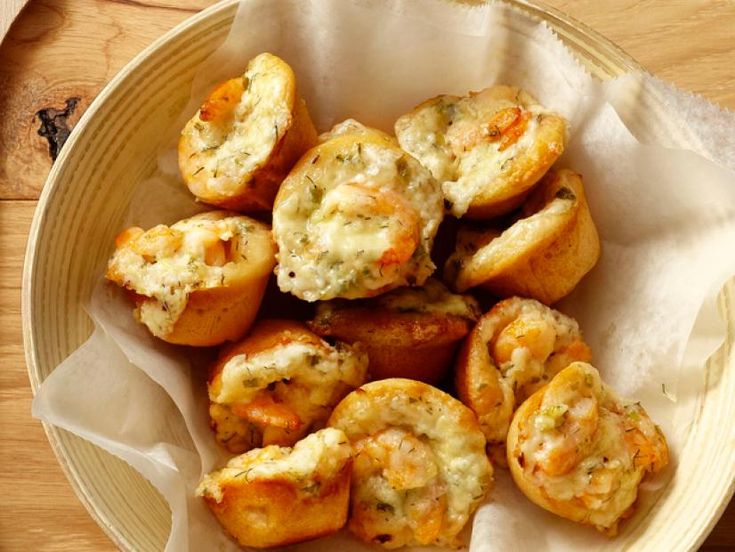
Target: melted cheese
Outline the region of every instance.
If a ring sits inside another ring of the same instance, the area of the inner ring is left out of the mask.
[[[310,152],[311,161],[292,173],[282,187],[273,212],[274,234],[279,247],[277,274],[279,288],[308,301],[329,299],[334,297],[355,298],[373,295],[387,288],[423,282],[435,268],[428,254],[442,215],[442,196],[438,185],[428,172],[381,134],[361,126],[353,121],[344,132]]]
[[[219,218],[206,214],[179,221],[170,227],[159,225],[134,238],[117,249],[108,263],[108,277],[137,294],[152,299],[141,302],[136,312],[137,317],[147,325],[153,334],[160,337],[169,334],[186,307],[190,293],[196,290],[228,286],[236,264],[248,262],[248,253],[258,250],[258,242],[269,239],[267,227],[245,216],[223,216]],[[230,258],[220,266],[208,263],[208,251],[213,247],[229,250]],[[270,264],[263,262],[263,274],[267,273]]]
[[[253,450],[231,459],[224,469],[205,475],[196,491],[197,496],[209,497],[220,503],[223,498],[223,491],[227,486],[236,485],[241,481],[243,485],[256,481],[278,480],[291,482],[299,493],[309,495],[318,494],[321,488],[337,477],[350,460],[352,453],[348,440],[342,431],[330,427],[309,435],[297,443],[293,448],[273,446]]]
[[[436,279],[431,278],[420,288],[400,288],[377,298],[375,302],[377,306],[400,312],[439,313],[456,316],[475,321],[479,317],[480,311],[479,305],[475,299],[468,295],[461,295],[452,293]]]
[[[290,128],[294,101],[294,75],[286,64],[271,54],[264,53],[251,60],[245,73],[241,78],[241,94],[229,111],[224,109],[222,115],[208,120],[203,120],[200,112],[188,123],[183,132],[189,140],[183,157],[190,156],[186,161],[193,179],[206,181],[206,186],[224,195],[234,194],[250,180],[255,171],[266,164],[275,147]]]

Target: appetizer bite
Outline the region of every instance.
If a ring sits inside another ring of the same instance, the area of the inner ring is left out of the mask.
[[[328,424],[345,432],[352,445],[354,453],[351,492],[351,507],[348,527],[359,539],[391,548],[412,545],[458,546],[460,542],[458,535],[489,490],[492,480],[492,467],[485,454],[485,440],[472,412],[454,398],[435,388],[417,381],[395,378],[368,383],[348,395],[335,409]]]
[[[576,361],[591,361],[591,351],[584,341],[576,321],[532,299],[513,297],[497,303],[489,312],[482,316],[464,343],[457,360],[455,376],[458,396],[477,416],[481,428],[490,446],[505,444],[508,429],[515,407],[544,385],[566,366]]]
[[[523,206],[521,218],[506,230],[493,229],[479,230],[464,228],[458,233],[456,250],[449,258],[444,269],[444,278],[456,291],[463,292],[472,287],[481,286],[501,297],[516,295],[534,298],[546,304],[552,304],[571,292],[585,274],[593,268],[600,256],[599,237],[587,204],[580,175],[570,170],[549,171]]]
[[[279,185],[293,165],[304,152],[317,143],[317,135],[303,99],[297,95],[294,72],[282,59],[264,52],[251,60],[244,75],[227,81],[216,87],[205,100],[198,112],[183,129],[178,147],[179,167],[183,178],[190,191],[201,201],[228,209],[243,210],[270,210]]]
[[[514,481],[529,499],[546,510],[573,521],[593,526],[610,536],[615,536],[620,521],[632,515],[640,482],[647,476],[663,469],[668,464],[668,447],[660,429],[652,422],[640,404],[621,399],[602,382],[596,369],[586,363],[575,362],[556,375],[549,384],[531,396],[516,412],[508,433],[507,458]]]
[[[232,346],[212,368],[208,388],[209,392],[211,424],[217,441],[231,452],[240,453],[258,446],[275,445],[290,446],[309,432],[324,426],[334,406],[352,390],[366,381],[368,358],[359,343],[353,346],[337,342],[333,347],[298,322],[283,320],[266,320],[258,322],[251,333],[241,342]]]
[[[442,95],[424,102],[409,113],[399,118],[395,124],[395,132],[401,147],[427,167],[441,184],[449,211],[457,217],[484,219],[507,213],[520,205],[530,190],[563,152],[566,138],[566,121],[560,116],[544,108],[523,90],[508,86],[495,86],[479,92],[471,92],[465,97]]]
[[[293,449],[274,445],[251,451],[230,460],[225,468],[205,476],[196,491],[206,502],[224,528],[243,546],[260,548],[284,545],[324,536],[336,532],[345,524],[348,512],[351,465],[351,448],[343,432],[336,429],[327,428],[310,435],[294,445]]]
[[[365,127],[354,121],[346,121],[324,137],[325,141],[305,154],[282,184],[275,201],[273,213],[274,236],[278,246],[277,280],[280,289],[307,301],[325,300],[339,297],[352,299],[374,296],[400,286],[423,284],[435,268],[429,256],[435,234],[443,216],[442,197],[438,184],[424,167],[399,148],[395,140],[382,132]]]
[[[318,335],[335,337],[349,343],[360,342],[368,353],[371,379],[403,377],[436,384],[445,376],[460,341],[467,335],[480,314],[479,306],[473,297],[454,294],[438,281],[430,277],[422,288],[399,288],[381,296],[361,301],[335,301],[319,304],[316,316],[309,326]]]
[[[136,305],[135,316],[157,337],[170,343],[197,346],[211,346],[238,339],[249,329],[256,315],[271,271],[275,263],[275,246],[268,226],[248,217],[222,211],[212,211],[182,220],[170,226],[158,225],[146,231],[137,227],[128,228],[116,237],[116,250],[108,263],[106,278],[131,292]]]

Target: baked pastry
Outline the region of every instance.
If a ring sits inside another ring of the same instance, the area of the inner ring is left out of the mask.
[[[201,201],[228,209],[243,210],[270,210],[279,185],[298,158],[316,143],[317,135],[303,99],[297,93],[294,72],[284,61],[270,53],[262,53],[251,60],[244,75],[226,81],[215,88],[205,100],[197,113],[186,125],[182,132],[178,147],[179,167],[183,178],[190,191]]]
[[[499,302],[481,318],[464,343],[457,359],[455,377],[458,396],[463,403],[472,409],[477,416],[482,430],[490,445],[504,445],[514,408],[544,385],[561,370],[574,361],[591,361],[591,351],[584,341],[576,321],[532,299],[513,297]]]
[[[399,148],[393,137],[348,120],[323,137],[325,141],[305,154],[283,183],[276,198],[273,213],[274,236],[278,245],[277,281],[280,289],[307,301],[324,300],[339,297],[353,299],[373,296],[403,285],[421,285],[436,268],[429,257],[435,233],[443,216],[442,197],[438,184],[426,169]]]
[[[668,464],[668,450],[665,438],[639,403],[621,399],[602,382],[596,369],[587,363],[575,362],[556,375],[547,386],[533,394],[516,412],[508,433],[507,458],[513,479],[524,494],[537,505],[564,518],[590,525],[611,536],[616,534],[619,522],[632,514],[641,481],[647,476],[663,469]]]
[[[563,152],[565,144],[566,122],[561,116],[546,109],[523,90],[509,86],[496,86],[477,92],[471,92],[465,97],[442,95],[424,102],[396,121],[395,130],[400,145],[429,169],[442,186],[449,210],[454,216],[483,219],[506,213],[520,205],[530,190]]]
[[[251,451],[230,460],[224,469],[205,475],[195,494],[202,497],[226,530],[243,546],[262,548],[289,544],[328,535],[340,529],[345,524],[348,512],[351,465],[351,448],[343,432],[336,429],[327,428],[312,434],[295,444],[293,449],[274,445]]]
[[[570,170],[549,171],[523,207],[521,217],[505,231],[497,229],[475,230],[468,228],[461,229],[458,235],[456,249],[445,265],[444,278],[455,290],[462,292],[476,286],[481,286],[501,297],[516,295],[534,298],[546,304],[552,304],[571,292],[585,274],[593,268],[600,256],[599,238],[587,204],[580,175]]]
[[[231,452],[240,453],[255,447],[275,444],[285,446],[292,445],[310,431],[323,427],[333,408],[346,394],[366,381],[368,358],[359,343],[353,346],[338,342],[333,347],[311,332],[301,323],[284,320],[265,320],[257,323],[250,334],[242,341],[229,348],[211,370],[209,382],[210,414],[216,440]]]
[[[471,411],[451,396],[427,384],[407,379],[393,378],[369,383],[352,392],[336,407],[329,420],[329,426],[343,430],[353,446],[353,465],[349,529],[362,540],[392,548],[408,545],[458,546],[460,542],[458,535],[489,490],[492,480],[492,467],[485,454],[485,440]]]
[[[264,293],[268,278],[275,263],[275,246],[268,226],[251,218],[224,211],[211,211],[182,220],[170,226],[158,225],[146,231],[136,227],[129,228],[116,237],[116,250],[108,264],[106,278],[132,292],[136,305],[135,316],[157,337],[170,343],[197,346],[211,346],[238,339],[249,329],[255,317]]]
[[[479,306],[473,297],[453,294],[437,280],[430,277],[422,288],[402,287],[375,298],[358,301],[345,301],[337,300],[318,304],[315,319],[307,324],[318,335],[335,337],[349,343],[361,342],[367,352],[372,380],[393,377],[403,377],[436,384],[443,378],[452,361],[459,343],[467,335],[480,314]]]

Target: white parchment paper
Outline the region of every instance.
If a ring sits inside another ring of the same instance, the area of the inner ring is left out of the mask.
[[[603,85],[592,79],[546,26],[502,4],[475,6],[456,5],[436,0],[243,0],[228,39],[200,68],[192,90],[192,98],[159,153],[159,175],[143,184],[146,192],[133,196],[126,222],[148,227],[161,222],[169,223],[200,210],[178,179],[173,145],[180,129],[213,85],[243,71],[249,59],[263,51],[274,52],[291,64],[319,132],[348,116],[391,132],[394,119],[426,98],[442,93],[463,93],[498,83],[520,85],[547,106],[564,114],[570,120],[570,144],[559,164],[580,171],[604,246],[601,261],[560,308],[578,319],[605,380],[623,395],[640,400],[667,435],[673,458],[669,472],[646,486],[637,518],[642,517],[673,470],[688,434],[692,409],[702,389],[701,366],[724,335],[712,301],[726,278],[735,274],[735,116],[644,74],[629,75]],[[33,415],[81,436],[126,460],[157,487],[171,507],[173,527],[166,551],[228,550],[235,547],[193,492],[202,474],[222,465],[226,458],[215,444],[209,429],[202,354],[163,344],[135,322],[121,293],[100,281],[87,309],[97,326],[92,338],[55,369],[42,385],[33,403]],[[507,472],[497,470],[494,490],[474,518],[470,551],[594,550],[609,542],[594,532],[556,517],[531,504],[513,485]],[[675,149],[676,142],[656,134],[653,116],[635,109],[654,93],[664,100],[670,115],[695,138],[694,152]],[[342,532],[330,538],[287,548],[296,551],[371,550]]]

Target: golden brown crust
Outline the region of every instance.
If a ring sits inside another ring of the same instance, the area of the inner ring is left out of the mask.
[[[431,169],[435,177],[441,182],[452,213],[472,219],[486,219],[510,212],[522,203],[532,188],[563,152],[566,140],[566,121],[560,116],[541,107],[535,99],[521,89],[511,86],[497,85],[462,97],[445,95],[426,100],[396,122],[395,131],[401,146]]]
[[[492,480],[492,468],[485,454],[485,441],[473,413],[454,398],[425,383],[401,378],[393,378],[369,383],[352,392],[334,410],[327,425],[344,430],[355,451],[351,497],[353,511],[347,527],[361,539],[391,548],[407,545],[427,545],[458,546],[459,533],[488,491]]]
[[[169,343],[194,346],[212,346],[239,339],[248,331],[256,316],[263,297],[269,276],[275,264],[275,246],[268,226],[249,217],[225,211],[208,211],[180,221],[169,227],[160,225],[146,232],[134,227],[123,231],[116,239],[117,249],[107,268],[106,278],[129,290],[136,305],[136,316],[159,338]],[[217,238],[215,244],[224,256],[227,248],[236,250],[231,258],[220,259],[225,264],[209,267],[208,259],[190,258],[209,280],[189,282],[190,289],[186,292],[180,284],[184,308],[170,326],[157,324],[146,308],[158,309],[167,288],[182,269],[179,265],[172,265],[168,273],[161,272],[157,277],[166,279],[159,282],[154,277],[136,282],[134,278],[155,263],[161,266],[174,256],[179,255],[188,234],[202,231],[214,237],[207,229],[232,219],[234,231],[227,240]],[[125,262],[117,258],[123,248],[130,251]],[[219,275],[215,283],[209,273],[217,269]],[[151,289],[141,289],[142,284],[148,285]]]
[[[228,102],[231,108],[245,92],[241,76],[226,82],[215,88],[205,101],[199,111],[185,127],[178,144],[179,165],[182,176],[190,191],[202,201],[222,208],[240,211],[267,211],[271,209],[280,184],[303,153],[316,144],[317,134],[303,98],[298,95],[295,76],[291,68],[282,60],[270,54],[262,54],[251,60],[249,71],[253,63],[260,63],[270,71],[280,72],[287,81],[282,100],[282,108],[288,110],[288,118],[277,127],[278,139],[272,146],[267,156],[251,171],[229,181],[225,187],[215,185],[216,172],[211,172],[200,158],[206,151],[199,142],[201,138],[195,135],[194,128],[211,120],[218,124],[227,119],[218,113],[207,116],[207,106],[217,102]],[[221,106],[219,111],[226,111]]]
[[[488,442],[493,446],[505,444],[507,430],[515,407],[569,364],[575,361],[591,361],[591,351],[584,341],[576,321],[532,299],[514,297],[499,302],[479,320],[463,344],[455,365],[455,385],[459,399],[475,412]]]
[[[600,381],[596,369],[585,363],[577,362],[564,369],[545,387],[536,392],[521,405],[514,415],[507,437],[507,459],[512,477],[522,492],[533,502],[552,513],[579,523],[590,525],[609,536],[616,535],[619,522],[633,514],[641,480],[662,470],[668,463],[668,449],[665,439],[639,404],[620,400]],[[566,409],[554,427],[541,429],[537,418],[562,403]],[[528,443],[535,442],[534,432],[553,442],[565,441],[563,450],[528,448]],[[538,458],[529,457],[529,451],[545,450]],[[569,484],[560,495],[554,489],[565,482]],[[545,397],[553,393],[552,407]],[[579,473],[584,473],[581,486]],[[566,394],[566,402],[558,400]],[[544,431],[549,431],[551,435],[546,438]],[[575,398],[570,400],[570,391]]]
[[[524,206],[524,217],[500,236],[494,231],[481,233],[466,240],[450,258],[445,268],[445,276],[459,292],[480,285],[500,297],[517,295],[534,298],[549,306],[571,292],[585,274],[593,268],[599,258],[600,252],[599,238],[586,201],[580,175],[567,169],[548,173]],[[490,250],[504,240],[504,246]],[[546,220],[539,224],[543,212]],[[530,225],[528,230],[522,225]]]
[[[334,480],[323,486],[320,495],[304,498],[290,481],[264,480],[223,485],[223,499],[218,503],[214,498],[205,496],[205,501],[223,526],[234,536],[241,545],[259,548],[281,546],[325,536],[336,532],[346,523],[348,510],[351,462],[345,465]]]

